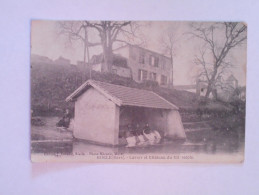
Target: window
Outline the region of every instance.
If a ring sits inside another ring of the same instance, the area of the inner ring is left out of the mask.
[[[146,80],[147,80],[147,71],[139,69],[138,74],[138,79],[139,81]]]
[[[139,59],[139,63],[141,64],[145,64],[145,53],[144,52],[140,52]]]
[[[159,62],[159,58],[154,56],[150,55],[149,60],[149,65],[156,67],[158,67]]]
[[[155,62],[155,57],[151,55],[150,54],[149,61],[149,65],[154,66]]]
[[[147,71],[143,70],[143,80],[147,80]]]
[[[161,66],[164,71],[166,68],[166,61],[163,59],[161,63],[162,66]]]
[[[163,75],[161,75],[161,85],[166,85],[167,83],[167,77]]]
[[[155,61],[154,66],[157,67],[158,67],[159,63],[159,57],[155,57]]]
[[[150,80],[156,81],[157,74],[152,72],[150,74]]]
[[[135,51],[132,50],[131,53],[131,57],[135,62],[137,58]]]

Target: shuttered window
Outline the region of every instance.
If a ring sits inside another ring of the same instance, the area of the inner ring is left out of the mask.
[[[139,69],[138,74],[138,79],[139,81],[146,80],[147,80],[147,78],[148,72],[145,70],[143,70]]]
[[[167,83],[167,77],[163,75],[161,75],[161,85],[166,85]]]

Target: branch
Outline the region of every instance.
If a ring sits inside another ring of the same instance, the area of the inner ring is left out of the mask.
[[[96,46],[102,44],[100,43],[96,43],[90,42],[84,37],[80,34],[82,30],[83,30],[87,31],[87,27],[85,23],[86,22],[79,21],[77,22],[59,22],[59,27],[61,30],[59,34],[63,34],[67,35],[70,42],[72,42],[74,40],[82,40],[84,42],[90,47]]]
[[[200,58],[196,56],[195,61],[195,62],[197,65],[201,65],[203,68],[204,74],[202,75],[205,75],[208,82],[209,81],[210,81],[209,75],[206,65],[207,64],[204,57],[205,55],[205,51],[202,51],[200,50],[201,57]]]

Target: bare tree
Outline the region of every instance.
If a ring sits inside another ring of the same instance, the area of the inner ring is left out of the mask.
[[[112,61],[113,55],[113,46],[115,42],[121,42],[125,43],[134,42],[136,38],[137,38],[136,33],[140,26],[137,22],[125,21],[103,21],[97,22],[89,21],[85,21],[85,23],[88,27],[97,31],[99,35],[101,44],[103,49],[104,60],[104,64],[105,66],[103,67],[105,72],[111,72]]]
[[[83,54],[83,80],[87,79],[86,78],[86,63],[89,64],[90,56],[89,52],[89,48],[95,46],[100,45],[100,43],[95,43],[89,42],[88,37],[88,27],[85,21],[63,21],[58,23],[60,31],[59,30],[59,34],[66,35],[70,43],[74,42],[75,41],[81,41],[83,44],[83,49],[84,47]],[[90,69],[90,79],[91,77],[91,67]],[[87,56],[87,60],[86,62],[86,58]]]
[[[176,40],[174,33],[171,29],[168,29],[163,36],[161,40],[161,46],[164,54],[170,57],[170,63],[173,71],[174,66],[174,62],[175,48],[175,43],[177,42],[177,38]],[[173,76],[174,70],[172,74],[171,86],[173,86],[174,77]]]
[[[192,30],[191,34],[195,37],[203,41],[203,47],[200,51],[199,55],[195,56],[195,64],[199,65],[200,67],[199,73],[198,77],[202,79],[207,82],[207,90],[205,96],[207,100],[211,92],[215,96],[215,92],[218,85],[222,85],[222,78],[225,73],[230,70],[233,66],[231,62],[227,60],[227,58],[232,50],[238,46],[244,44],[247,38],[247,27],[244,23],[228,22],[223,23],[209,24],[197,24],[199,25],[192,24],[191,26]]]

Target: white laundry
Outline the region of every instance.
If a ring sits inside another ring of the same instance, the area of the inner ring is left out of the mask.
[[[136,140],[135,136],[130,136],[132,137],[127,137],[126,140],[128,144],[127,147],[131,147],[136,146]]]
[[[157,139],[161,139],[161,136],[159,132],[155,130],[153,132],[156,138]]]

